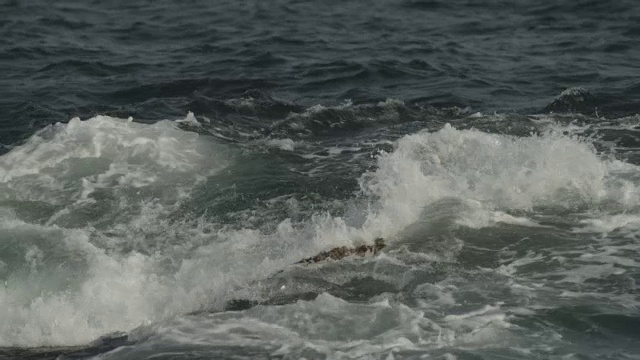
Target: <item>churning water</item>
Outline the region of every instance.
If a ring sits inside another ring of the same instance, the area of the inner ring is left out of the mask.
[[[86,2],[4,1],[0,6],[0,63],[3,68],[0,107],[0,357],[40,359],[380,358],[481,359],[640,359],[640,140],[638,49],[640,7],[630,0],[607,4],[587,0],[570,3],[513,1],[394,1],[307,3],[288,0],[269,2]],[[295,262],[335,247],[369,245],[381,237],[387,245],[379,255],[303,265]]]

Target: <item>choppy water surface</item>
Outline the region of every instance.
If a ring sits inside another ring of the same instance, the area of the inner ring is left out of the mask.
[[[0,153],[0,357],[40,359],[378,358],[489,359],[640,359],[640,140],[638,48],[640,9],[636,2],[547,2],[385,1],[313,4],[288,0],[271,2],[83,2],[5,1],[0,4]],[[379,256],[294,266],[297,261],[334,247],[370,244],[381,236],[388,245]]]

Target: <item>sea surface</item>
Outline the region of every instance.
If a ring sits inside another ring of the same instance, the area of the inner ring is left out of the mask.
[[[0,0],[0,359],[418,359],[640,359],[640,1],[408,0],[301,1],[297,0],[86,1]],[[387,244],[380,254],[303,264],[298,261],[337,247],[371,245],[380,237]]]

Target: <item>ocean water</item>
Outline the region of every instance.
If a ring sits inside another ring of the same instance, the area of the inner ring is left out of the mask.
[[[640,359],[640,13],[640,2],[484,0],[395,0],[303,2],[298,0],[254,1],[1,1],[0,6],[0,359]],[[371,245],[380,237],[387,245],[379,255],[305,264],[296,262],[339,246]]]

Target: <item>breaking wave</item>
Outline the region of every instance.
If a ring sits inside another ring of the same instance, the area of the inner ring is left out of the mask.
[[[181,130],[179,121],[163,121],[150,125],[99,115],[83,122],[77,119],[47,127],[0,158],[0,235],[3,239],[0,261],[0,346],[40,346],[84,344],[102,335],[163,321],[201,309],[222,309],[224,302],[239,294],[252,294],[252,282],[286,268],[291,263],[331,247],[372,242],[377,237],[387,238],[392,245],[416,240],[410,233],[433,231],[429,227],[448,226],[482,228],[499,222],[537,227],[536,214],[544,212],[574,213],[597,212],[637,214],[638,202],[638,167],[598,154],[592,143],[567,133],[567,129],[555,128],[540,134],[523,137],[457,129],[448,124],[436,132],[423,131],[402,137],[389,152],[379,153],[375,168],[359,176],[359,192],[342,200],[348,204],[342,215],[320,210],[298,221],[288,217],[263,228],[225,226],[203,212],[194,216],[183,208],[200,200],[197,194],[209,192],[220,176],[229,176],[241,166],[246,149],[221,144],[213,137]],[[380,302],[349,307],[368,307],[400,319],[416,312],[399,303]],[[298,325],[281,322],[278,308],[254,315],[263,323],[275,322],[286,328]],[[293,153],[297,148],[293,140],[270,140],[267,144]],[[386,339],[404,328],[393,327],[362,337]],[[325,294],[314,301],[332,307],[344,301]],[[293,213],[303,194],[290,193],[286,204]],[[466,318],[458,316],[447,320],[461,329]],[[316,311],[302,303],[288,306],[305,308],[304,313]],[[191,113],[182,122],[199,125]],[[604,226],[590,220],[582,220],[588,226]],[[433,323],[430,333],[442,335]]]

